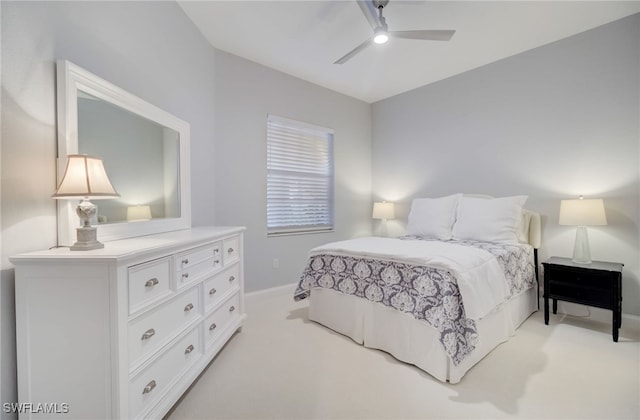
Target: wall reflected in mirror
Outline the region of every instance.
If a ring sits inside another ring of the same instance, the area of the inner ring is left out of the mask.
[[[180,217],[179,162],[180,139],[178,131],[159,124],[81,91],[78,91],[78,153],[101,157],[112,184],[121,196],[118,200],[103,200],[98,203],[97,224],[106,224],[126,222],[131,217],[132,207],[149,207],[151,219],[175,218]]]

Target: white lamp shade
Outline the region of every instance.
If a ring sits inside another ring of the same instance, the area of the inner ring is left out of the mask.
[[[602,199],[574,199],[570,200],[561,200],[559,220],[559,225],[588,226],[607,225],[603,201]]]
[[[119,197],[119,195],[111,184],[105,170],[101,159],[85,155],[69,155],[65,172],[61,183],[56,192],[52,197],[57,199],[68,198],[86,197],[92,199],[102,199]]]
[[[129,206],[127,209],[127,221],[143,221],[151,219],[151,215],[150,206],[146,205],[138,205],[136,206]]]
[[[374,202],[372,217],[374,219],[395,219],[395,213],[394,204],[390,202]]]

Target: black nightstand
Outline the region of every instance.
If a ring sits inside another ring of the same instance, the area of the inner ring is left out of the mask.
[[[549,324],[549,299],[553,299],[553,313],[557,314],[557,300],[565,301],[608,309],[613,311],[612,333],[614,342],[618,342],[618,336],[621,320],[622,285],[621,281],[623,264],[617,263],[595,261],[589,264],[574,263],[570,258],[552,257],[542,263],[544,267],[544,309],[545,325]]]

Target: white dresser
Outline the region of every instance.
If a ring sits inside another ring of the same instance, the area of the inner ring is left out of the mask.
[[[64,248],[18,255],[10,259],[15,267],[18,374],[18,395],[20,403],[31,404],[21,417],[26,418],[46,417],[87,419],[92,418],[162,418],[244,322],[243,227],[203,227],[104,243],[105,249],[74,252]]]

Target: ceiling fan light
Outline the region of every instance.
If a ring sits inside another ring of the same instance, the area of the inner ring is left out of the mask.
[[[380,29],[376,30],[374,35],[374,39],[373,39],[376,44],[383,44],[387,42],[389,38],[388,34],[387,33],[384,29]]]

